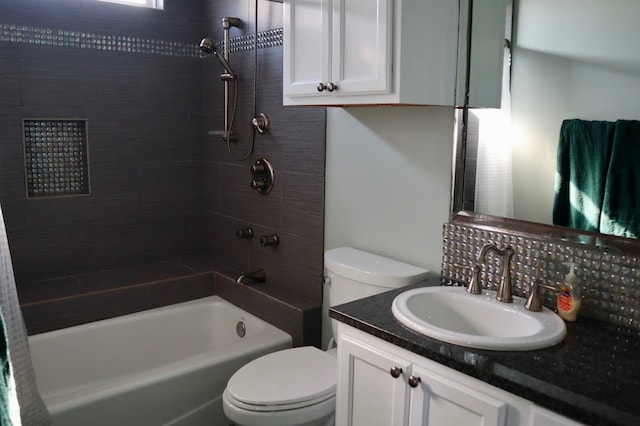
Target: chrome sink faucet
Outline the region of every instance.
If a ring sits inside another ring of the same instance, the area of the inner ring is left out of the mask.
[[[480,288],[479,281],[479,276],[481,269],[481,265],[485,262],[485,258],[488,252],[492,251],[503,258],[503,271],[501,280],[497,292],[496,299],[501,302],[508,303],[513,302],[512,291],[512,282],[510,268],[511,260],[515,252],[510,246],[500,250],[494,243],[488,243],[483,246],[479,253],[476,264],[473,268],[473,274],[471,282],[468,289],[469,293],[478,294],[482,292],[471,288],[473,287]]]

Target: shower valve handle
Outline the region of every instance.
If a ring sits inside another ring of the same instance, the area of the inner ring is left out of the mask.
[[[253,237],[254,233],[252,227],[249,227],[245,228],[236,230],[235,234],[238,239],[249,239]]]
[[[255,163],[250,166],[250,172],[253,174],[262,174],[267,172],[267,167],[262,163]]]
[[[251,188],[257,190],[261,189],[265,189],[267,187],[267,183],[266,179],[262,178],[258,178],[260,179],[255,179],[251,181]]]
[[[279,244],[280,240],[277,234],[271,234],[273,235],[269,235],[261,237],[259,241],[260,245],[264,247],[276,246]]]

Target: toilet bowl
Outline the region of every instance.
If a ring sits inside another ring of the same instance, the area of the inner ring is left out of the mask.
[[[223,409],[228,418],[238,425],[245,426],[257,425],[266,426],[332,426],[335,407],[335,393],[337,373],[337,364],[334,351],[324,352],[314,347],[307,346],[290,349],[268,354],[249,363],[236,372],[229,381],[223,395]]]
[[[223,408],[226,416],[237,426],[334,426],[337,373],[336,348],[326,351],[309,346],[275,352],[256,359],[241,368],[231,377],[223,394]],[[425,269],[348,247],[325,251],[325,282],[330,283],[329,299],[330,305],[337,305],[424,280],[429,272]]]

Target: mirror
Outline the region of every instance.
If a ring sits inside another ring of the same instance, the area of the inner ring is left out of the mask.
[[[476,172],[485,166],[484,159],[495,160],[498,154],[487,155],[467,140],[466,151],[458,154],[457,161],[463,161],[464,177],[455,179],[453,211],[467,210],[548,225],[552,224],[558,143],[562,122],[566,119],[599,120],[614,122],[621,119],[640,120],[640,56],[636,47],[640,39],[640,26],[636,23],[640,12],[640,2],[634,0],[514,0],[512,51],[510,81],[511,127],[508,131],[502,126],[496,132],[509,141],[510,156],[506,159],[506,175],[499,175],[498,184],[483,185],[495,193],[499,188],[501,192],[491,196],[511,200],[511,204],[493,211],[495,203],[489,202],[489,207],[479,207],[478,199],[485,195],[482,191],[483,184],[477,177]],[[469,135],[479,131],[474,123],[482,129],[485,118],[475,117],[483,111],[469,109]]]

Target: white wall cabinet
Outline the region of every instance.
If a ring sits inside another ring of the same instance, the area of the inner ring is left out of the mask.
[[[455,105],[455,98],[458,28],[458,3],[447,0],[284,0],[284,43],[283,98],[284,105],[356,105],[379,104]]]
[[[336,424],[342,426],[386,426],[390,425],[419,426],[476,425],[481,426],[576,426],[580,424],[562,416],[536,406],[529,401],[405,350],[341,323],[339,323],[338,374],[336,416]]]

